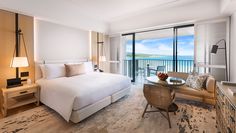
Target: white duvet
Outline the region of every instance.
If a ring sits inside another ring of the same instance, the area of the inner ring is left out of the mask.
[[[73,109],[74,110],[79,110],[104,98],[111,95],[116,92],[120,90],[125,89],[131,86],[130,78],[121,75],[105,73],[92,72],[86,74],[70,77],[63,77],[49,80],[45,79],[41,79],[36,81],[41,87],[40,99],[42,103],[43,103],[58,112],[65,120],[69,121]]]

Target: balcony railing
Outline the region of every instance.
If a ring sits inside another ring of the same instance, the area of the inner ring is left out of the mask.
[[[158,67],[156,66],[165,66],[165,68],[164,72],[173,71],[173,65],[174,61],[173,60],[169,60],[151,59],[136,59],[135,62],[135,75],[138,76],[147,76],[148,72],[147,71],[147,66],[148,64],[150,68],[155,69]],[[188,73],[192,71],[193,71],[194,61],[195,60],[178,60],[177,63],[177,71],[180,72],[184,72]],[[124,60],[124,75],[131,77],[132,77],[132,60]]]

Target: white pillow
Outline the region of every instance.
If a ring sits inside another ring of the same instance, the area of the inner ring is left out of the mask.
[[[94,72],[93,66],[91,61],[87,62],[84,62],[85,70],[86,73]]]
[[[48,79],[52,79],[61,77],[65,77],[66,75],[65,68],[64,64],[43,64],[45,65],[40,65],[41,70],[43,75],[43,78]]]
[[[46,75],[45,72],[45,65],[44,64],[40,65],[40,66],[42,77],[43,78],[45,79],[46,78],[45,75]]]

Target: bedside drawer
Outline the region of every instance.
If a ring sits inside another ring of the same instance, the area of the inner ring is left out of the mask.
[[[37,92],[37,89],[28,89],[24,90],[13,92],[8,93],[8,98],[10,98],[24,95],[33,93]]]

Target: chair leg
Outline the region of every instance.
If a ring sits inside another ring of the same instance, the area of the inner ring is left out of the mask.
[[[144,111],[142,115],[143,118],[144,116],[144,115],[146,112],[147,108],[149,104],[147,102],[147,104]]]
[[[176,115],[176,111],[174,111],[174,115]]]
[[[169,111],[167,109],[167,117],[169,125],[169,128],[171,128],[171,124],[169,115]]]

